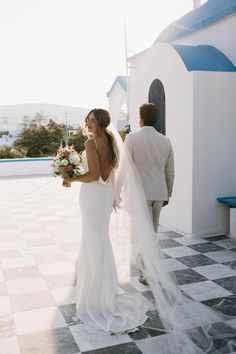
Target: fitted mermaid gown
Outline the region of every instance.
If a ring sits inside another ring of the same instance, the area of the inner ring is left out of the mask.
[[[148,309],[147,303],[143,297],[136,294],[119,294],[118,280],[116,267],[113,252],[109,235],[109,225],[111,213],[114,201],[114,184],[112,176],[113,172],[105,182],[101,178],[97,181],[89,183],[82,183],[80,191],[80,196],[79,200],[82,220],[82,235],[80,249],[77,262],[76,308],[77,317],[85,324],[110,333],[121,333],[134,330],[140,325],[145,322],[147,318],[146,313]],[[85,150],[82,155],[82,159],[85,172],[88,171],[86,152]]]

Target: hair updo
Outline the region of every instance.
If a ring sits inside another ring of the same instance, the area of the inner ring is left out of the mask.
[[[114,168],[118,165],[118,151],[114,137],[112,133],[107,128],[110,124],[111,120],[109,112],[107,110],[100,108],[95,108],[90,111],[85,118],[85,123],[86,125],[86,121],[90,114],[94,114],[93,115],[95,119],[98,124],[100,130],[103,130],[108,140],[109,150],[110,148],[111,154],[111,162]]]

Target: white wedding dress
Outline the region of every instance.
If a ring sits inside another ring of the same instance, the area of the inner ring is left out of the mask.
[[[127,331],[131,331],[146,321],[147,317],[145,314],[148,309],[146,300],[138,295],[119,294],[118,280],[115,262],[109,234],[109,223],[114,201],[114,181],[112,172],[107,181],[103,181],[101,176],[99,180],[89,183],[82,183],[80,191],[80,196],[79,200],[82,220],[82,239],[77,264],[77,273],[76,314],[86,325],[90,325],[111,333],[121,333]],[[84,172],[88,171],[86,151],[84,151],[82,157]]]
[[[151,351],[163,354],[189,354],[220,353],[214,346],[214,339],[212,333],[213,324],[232,318],[208,307],[191,298],[179,289],[179,284],[173,273],[168,270],[168,261],[159,244],[158,238],[153,229],[140,179],[131,158],[124,145],[118,133],[113,131],[120,156],[118,168],[114,169],[107,181],[100,180],[90,183],[83,183],[80,190],[80,205],[82,220],[82,239],[77,263],[76,308],[77,317],[81,319],[85,324],[110,333],[121,333],[134,330],[141,324],[148,330],[156,330],[166,335],[160,336],[159,346]],[[155,310],[157,321],[146,321],[148,307],[146,299],[140,294],[121,294],[118,284],[118,276],[124,284],[130,281],[130,265],[140,251],[144,260],[146,275],[150,288],[155,300],[151,310]],[[111,234],[109,237],[109,223],[114,226],[111,216],[114,200],[119,203],[121,195],[121,210],[114,216],[118,224],[111,230]],[[88,170],[85,150],[82,155],[84,170]],[[231,329],[219,334],[221,339],[228,337]],[[147,347],[144,352],[149,353],[151,348]],[[112,250],[113,243],[115,235],[115,245]]]

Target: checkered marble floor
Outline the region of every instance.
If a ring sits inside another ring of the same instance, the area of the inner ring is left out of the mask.
[[[69,189],[61,188],[61,180],[50,177],[31,177],[33,178],[0,179],[0,257],[1,261],[0,274],[0,354],[76,354],[80,353],[107,354],[132,353],[161,354],[158,344],[165,342],[165,334],[142,327],[136,333],[120,335],[108,335],[86,326],[75,320],[75,281],[74,277],[75,261],[79,244],[78,235],[79,229],[78,184]],[[179,280],[180,288],[191,297],[211,307],[215,307],[223,313],[236,316],[236,241],[226,236],[199,238],[187,238],[160,227],[159,237],[161,246],[168,257],[167,265]],[[230,324],[234,329],[231,336],[225,339],[216,339],[214,343],[215,347],[211,353],[236,353],[236,320],[231,320]],[[138,274],[134,272],[128,291],[139,293],[152,303],[153,299],[149,288],[138,283]],[[213,325],[212,330],[216,334],[224,331],[228,324],[226,322]],[[158,313],[154,310],[149,312],[148,324],[158,320]]]

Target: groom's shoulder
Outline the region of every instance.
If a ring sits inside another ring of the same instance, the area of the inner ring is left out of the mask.
[[[125,141],[133,141],[135,138],[137,132],[131,132],[127,134],[125,138]]]
[[[128,133],[126,137],[126,138],[131,139],[135,139],[140,136],[141,130],[139,130],[137,131]]]

